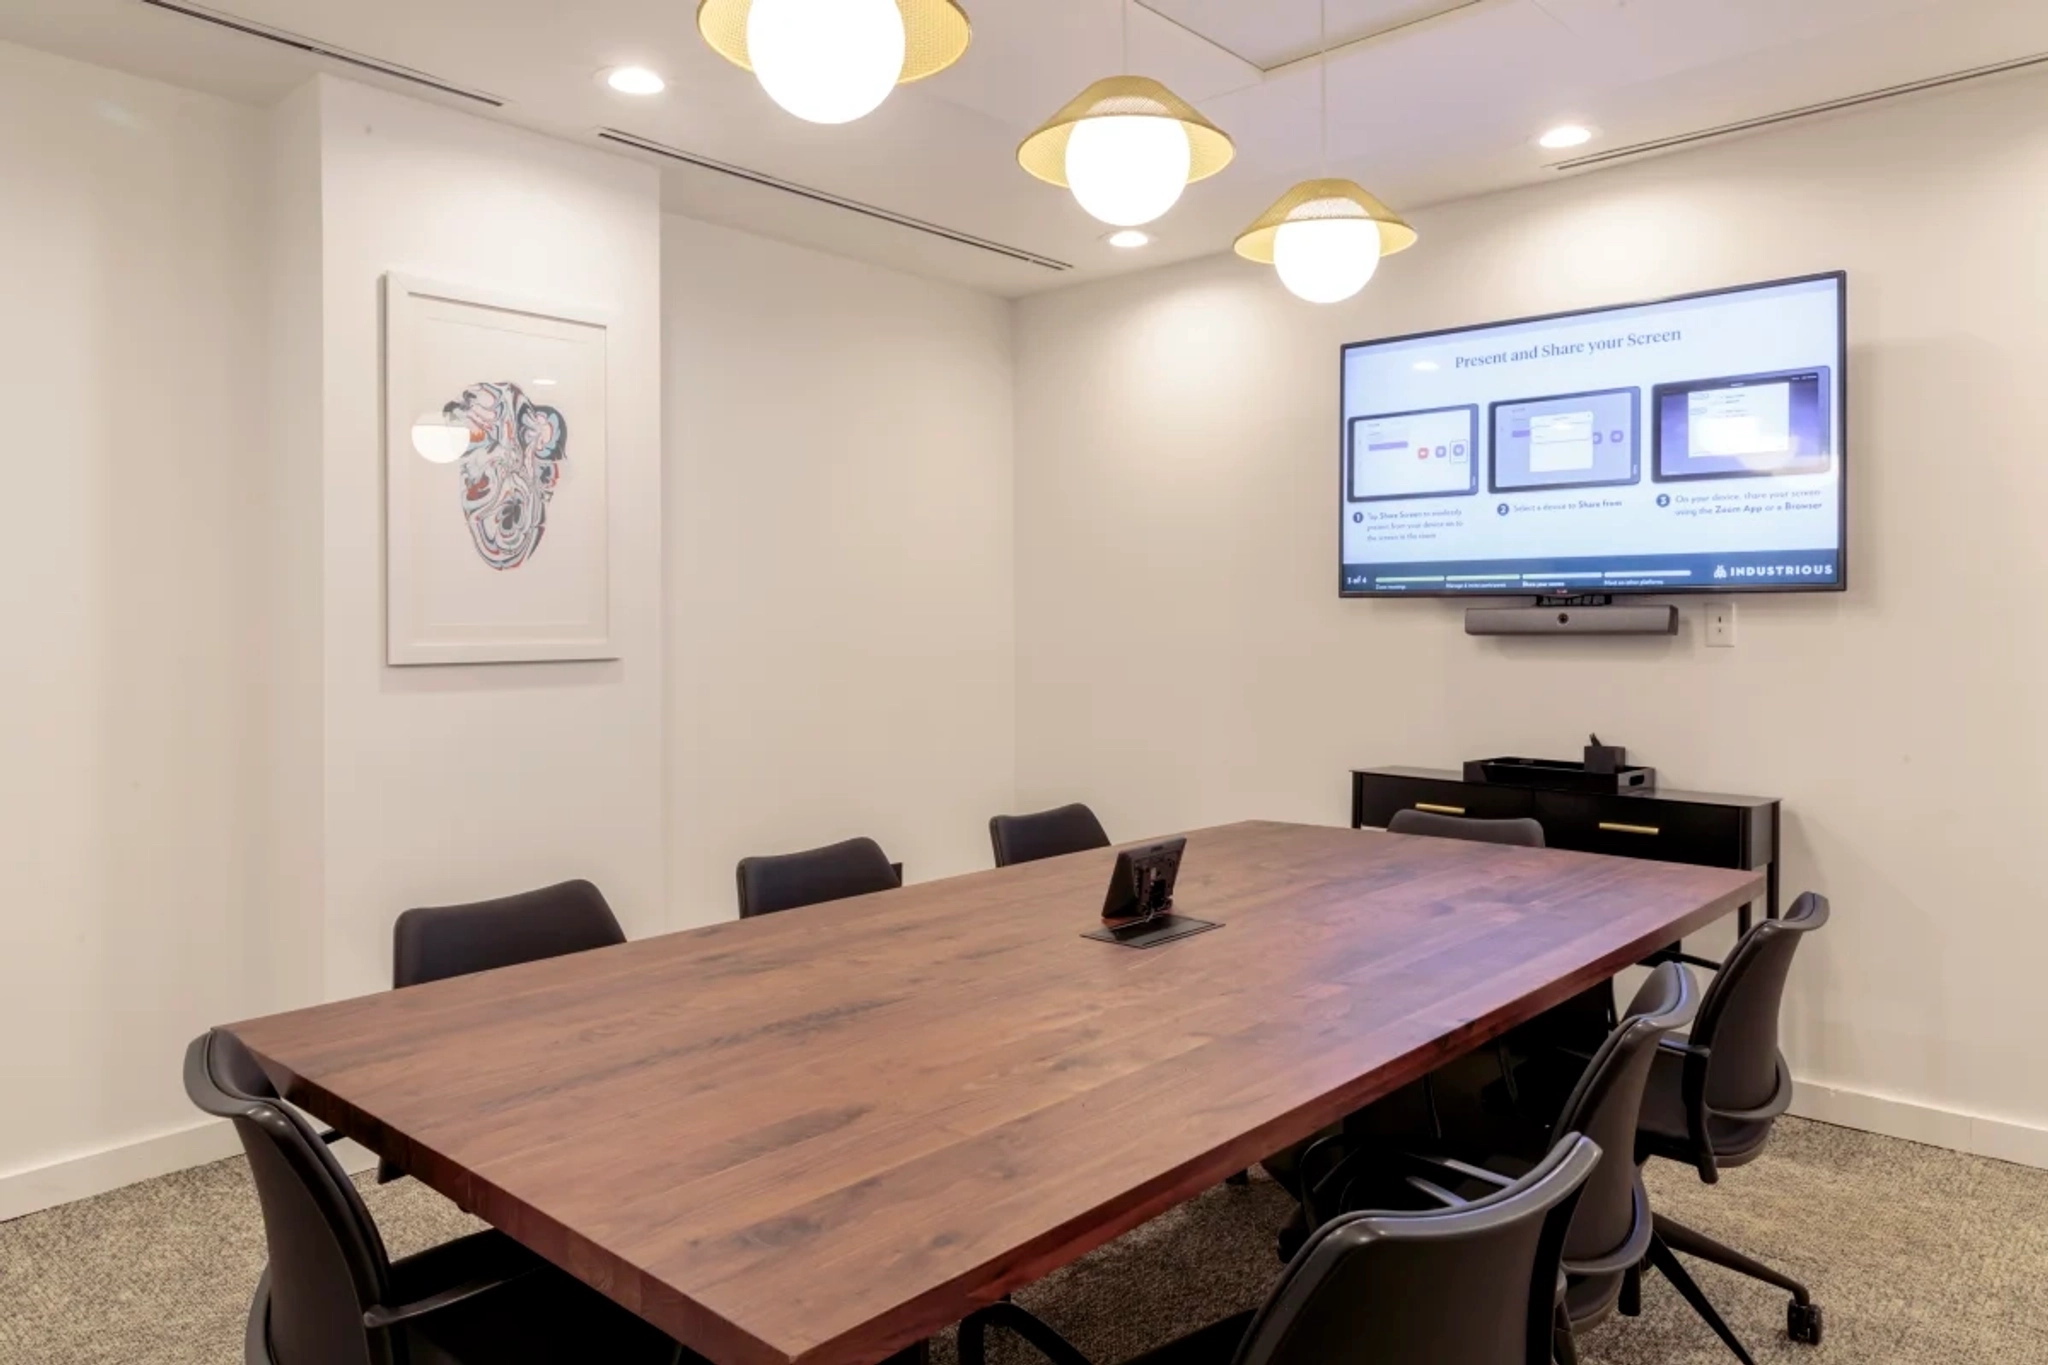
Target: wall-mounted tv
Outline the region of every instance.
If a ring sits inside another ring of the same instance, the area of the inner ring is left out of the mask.
[[[1542,597],[1698,592],[1842,590],[1846,585],[1845,414],[1846,276],[1839,272],[1646,302],[1354,344],[1342,350],[1341,591],[1344,596],[1527,594]]]

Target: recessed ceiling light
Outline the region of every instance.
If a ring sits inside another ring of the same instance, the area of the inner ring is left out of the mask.
[[[1134,229],[1126,229],[1108,235],[1105,239],[1111,246],[1122,249],[1136,249],[1148,245],[1152,239],[1147,233]]]
[[[623,66],[607,70],[603,76],[606,85],[614,91],[624,94],[639,96],[651,96],[665,91],[666,83],[663,77],[648,68],[636,66]]]
[[[1554,127],[1543,133],[1538,140],[1540,146],[1547,149],[1560,150],[1580,146],[1590,141],[1593,136],[1592,130],[1582,125],[1571,123],[1566,123]]]

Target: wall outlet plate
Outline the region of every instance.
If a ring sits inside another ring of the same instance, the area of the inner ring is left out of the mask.
[[[1736,642],[1736,610],[1733,602],[1710,602],[1705,605],[1703,617],[1706,643],[1709,647],[1733,647]]]

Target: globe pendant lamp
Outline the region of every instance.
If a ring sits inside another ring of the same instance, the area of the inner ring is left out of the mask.
[[[1304,301],[1323,304],[1340,302],[1357,295],[1372,278],[1382,257],[1411,247],[1418,238],[1413,228],[1364,188],[1351,180],[1330,177],[1326,176],[1296,184],[1235,241],[1235,251],[1248,260],[1274,265],[1284,287]],[[1321,11],[1321,38],[1319,43],[1320,127],[1323,166],[1328,164],[1327,1]]]
[[[1235,154],[1230,138],[1159,81],[1124,74],[1093,83],[1020,144],[1019,165],[1041,180],[1070,189],[1083,209],[1098,220],[1116,227],[1131,228],[1152,222],[1174,207],[1187,185],[1222,171]],[[1125,66],[1129,65],[1128,2],[1123,9]]]
[[[808,121],[824,124],[848,123],[875,110],[895,86],[925,78],[957,62],[972,40],[969,20],[955,0],[702,0],[696,17],[701,35],[720,56],[754,73],[769,96],[785,110]]]
[[[1235,241],[1236,253],[1250,261],[1274,265],[1284,286],[1309,303],[1335,303],[1356,295],[1374,277],[1380,258],[1407,249],[1418,240],[1413,228],[1361,186],[1347,179],[1324,178],[1306,181],[1293,187]]]

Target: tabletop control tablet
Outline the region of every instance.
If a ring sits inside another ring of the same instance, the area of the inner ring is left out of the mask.
[[[1419,411],[1355,417],[1350,423],[1347,500],[1357,502],[1405,498],[1471,495],[1477,492],[1477,404]]]
[[[1640,480],[1639,433],[1640,389],[1630,387],[1492,404],[1491,410],[1492,458],[1489,488],[1494,492],[1633,484]]]
[[[1665,384],[1655,388],[1656,450],[1652,473],[1656,481],[1827,473],[1832,461],[1831,374],[1826,366],[1806,370]]]

